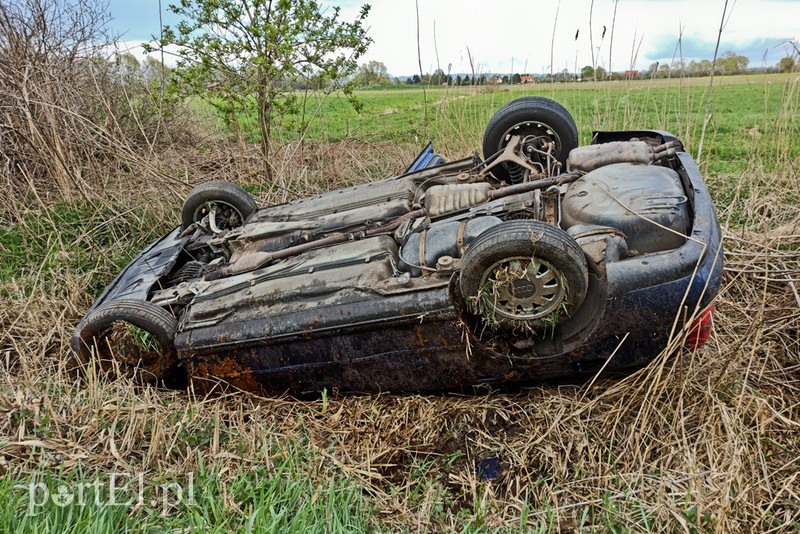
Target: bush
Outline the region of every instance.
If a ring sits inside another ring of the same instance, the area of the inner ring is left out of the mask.
[[[135,164],[144,148],[184,130],[173,122],[165,126],[163,117],[174,118],[174,104],[160,98],[159,82],[164,75],[149,61],[143,70],[132,55],[111,55],[114,42],[104,29],[109,19],[105,2],[90,0],[78,3],[67,0],[4,0],[0,5],[0,177],[16,197],[42,199],[46,197],[71,201],[103,186],[102,177]]]

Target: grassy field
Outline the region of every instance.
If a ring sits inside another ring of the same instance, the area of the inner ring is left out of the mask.
[[[596,84],[582,83],[468,87],[434,87],[425,89],[384,89],[356,91],[356,96],[364,107],[359,114],[342,95],[333,95],[324,100],[308,100],[306,116],[314,116],[319,119],[303,132],[306,139],[316,142],[333,142],[352,137],[372,141],[423,142],[431,139],[436,145],[460,151],[479,148],[483,128],[493,112],[503,104],[522,95],[539,95],[557,99],[569,109],[580,126],[582,143],[589,142],[592,130],[656,127],[675,133],[696,152],[699,144],[708,90],[708,78],[667,79]],[[762,144],[793,125],[796,93],[791,77],[784,75],[717,78],[711,100],[712,118],[706,140],[708,171],[712,174],[741,171],[746,164],[753,135],[758,137]],[[244,117],[243,129],[251,138],[258,133],[254,117]],[[286,124],[284,139],[297,139],[296,123]]]
[[[496,391],[476,396],[446,395],[322,397],[314,402],[236,394],[203,399],[192,392],[161,390],[91,375],[79,382],[67,372],[68,341],[74,326],[99,292],[138,250],[178,223],[181,200],[196,182],[224,178],[243,183],[265,203],[398,173],[429,138],[449,158],[479,150],[484,123],[501,104],[527,93],[553,97],[573,112],[584,143],[594,129],[657,128],[675,132],[695,156],[700,148],[708,79],[502,88],[440,88],[359,92],[365,110],[357,115],[345,100],[335,96],[317,104],[316,120],[304,135],[285,123],[273,160],[279,170],[277,184],[265,184],[257,147],[228,140],[225,132],[197,133],[189,143],[122,151],[120,158],[89,164],[71,192],[3,166],[0,176],[9,185],[0,216],[0,470],[0,532],[173,531],[222,532],[552,532],[557,531],[784,532],[800,528],[800,175],[800,79],[796,76],[715,79],[701,162],[725,228],[726,280],[716,303],[715,331],[708,345],[695,354],[664,354],[646,368],[628,377],[601,377],[590,383],[541,384],[518,391]]]

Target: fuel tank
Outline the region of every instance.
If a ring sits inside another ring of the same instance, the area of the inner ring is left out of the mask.
[[[570,185],[562,201],[562,227],[566,229],[576,225],[589,225],[606,226],[618,229],[626,236],[629,249],[643,254],[676,249],[683,245],[691,228],[691,217],[689,205],[679,174],[673,169],[657,165],[619,163],[605,166],[590,172]]]

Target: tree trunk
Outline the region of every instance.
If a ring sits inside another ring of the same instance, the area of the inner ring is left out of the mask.
[[[258,90],[258,120],[261,137],[261,148],[266,179],[269,183],[273,183],[274,174],[270,159],[270,135],[272,112],[272,95],[263,87]]]

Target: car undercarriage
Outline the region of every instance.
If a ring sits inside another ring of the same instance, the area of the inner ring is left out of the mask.
[[[675,136],[656,130],[595,133],[591,144],[578,148],[577,128],[567,110],[549,99],[527,97],[507,104],[489,121],[484,138],[484,155],[447,162],[428,145],[402,175],[259,209],[249,193],[228,182],[209,182],[196,187],[184,202],[181,226],[145,250],[104,292],[76,330],[72,345],[83,367],[93,359],[145,381],[160,381],[177,372],[210,389],[221,385],[265,393],[315,394],[325,388],[343,392],[454,390],[489,383],[513,383],[643,365],[681,335],[698,337],[709,321],[708,306],[718,289],[722,267],[720,234],[714,208],[696,165]],[[144,351],[114,333],[122,322],[143,330],[153,343]]]

